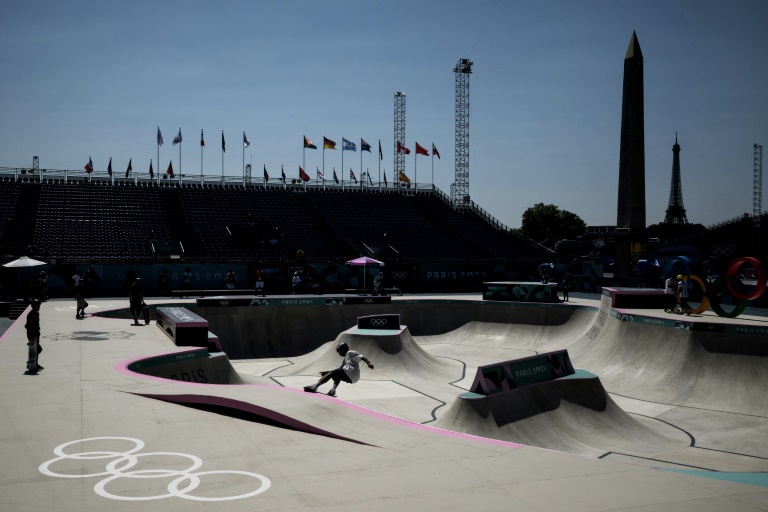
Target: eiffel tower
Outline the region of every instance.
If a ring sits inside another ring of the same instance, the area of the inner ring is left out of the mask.
[[[673,163],[671,187],[668,206],[663,224],[688,224],[686,213],[683,203],[681,180],[679,155],[680,151],[680,146],[677,140],[677,132],[676,139],[673,149]]]

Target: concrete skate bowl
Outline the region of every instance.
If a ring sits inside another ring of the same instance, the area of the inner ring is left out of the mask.
[[[450,333],[425,338],[425,347],[433,354],[440,353],[440,345],[483,346],[483,351],[492,353],[501,347],[516,355],[560,349],[568,349],[574,366],[598,375],[608,392],[605,410],[594,406],[606,392],[601,386],[578,384],[572,379],[560,380],[523,393],[518,397],[505,397],[511,404],[497,403],[501,398],[489,399],[485,409],[459,397],[438,423],[441,427],[558,450],[595,455],[602,450],[602,457],[668,467],[674,466],[723,471],[768,471],[768,393],[763,392],[768,384],[767,341],[761,336],[702,331],[683,322],[675,328],[658,326],[655,318],[643,319],[611,309],[610,298],[605,296],[591,326],[577,316],[563,326],[541,326],[491,325],[475,322]],[[576,400],[568,387],[581,388]],[[594,397],[585,401],[583,393],[595,393]],[[510,408],[523,407],[513,415],[506,410]],[[478,365],[490,361],[475,360]]]
[[[460,362],[448,359],[437,358],[421,348],[411,335],[407,327],[403,326],[398,331],[365,331],[355,327],[348,329],[337,336],[335,340],[327,343],[311,353],[292,359],[293,365],[281,367],[269,374],[273,377],[304,375],[316,376],[319,372],[333,369],[339,367],[341,361],[336,349],[339,343],[345,342],[354,350],[362,354],[375,363],[375,371],[365,375],[368,380],[401,379],[410,375],[429,375],[430,379],[447,382],[460,379],[465,368]]]
[[[186,351],[141,358],[119,365],[128,371],[159,379],[198,384],[245,384],[256,383],[254,378],[240,376],[232,366],[226,354],[220,353],[209,354],[205,347]]]

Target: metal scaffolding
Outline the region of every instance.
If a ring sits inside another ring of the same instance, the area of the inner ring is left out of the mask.
[[[753,189],[753,249],[756,255],[759,254],[760,246],[760,238],[762,207],[762,145],[754,144],[754,166]]]
[[[402,145],[406,145],[405,134],[406,102],[406,95],[402,92],[395,92],[394,97],[394,139],[393,144],[394,160],[393,182],[399,189],[400,185],[400,173],[405,173],[405,154],[398,153],[398,140]]]
[[[455,77],[455,181],[451,188],[452,192],[451,197],[454,208],[468,207],[470,203],[469,192],[469,76],[472,72],[473,62],[468,59],[460,59],[454,69]]]

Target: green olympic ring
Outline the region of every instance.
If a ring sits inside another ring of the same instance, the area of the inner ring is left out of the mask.
[[[676,264],[681,264],[684,268],[683,273],[702,287],[703,297],[700,306],[690,312],[696,314],[706,311],[710,306],[719,317],[734,318],[743,313],[747,305],[747,301],[756,299],[765,292],[767,285],[765,271],[760,261],[753,257],[741,257],[736,259],[729,265],[725,277],[716,279],[708,291],[706,283],[698,276],[690,274],[691,261],[686,256],[678,256],[669,260],[665,265],[663,275],[673,275],[672,270]],[[738,269],[745,263],[750,264],[754,267],[757,280],[757,284],[752,292],[747,295],[744,285],[737,277]],[[721,305],[720,298],[727,290],[736,301],[734,309],[728,312]]]

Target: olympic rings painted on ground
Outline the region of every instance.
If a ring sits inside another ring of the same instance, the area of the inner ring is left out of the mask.
[[[126,501],[144,501],[175,497],[196,501],[227,501],[247,498],[263,493],[271,487],[271,481],[266,477],[257,473],[235,470],[195,471],[203,465],[203,460],[194,455],[174,452],[156,452],[136,453],[146,445],[139,439],[124,437],[95,437],[63,443],[54,449],[54,454],[58,456],[41,464],[38,469],[42,473],[49,476],[61,478],[81,478],[107,476],[94,485],[94,492],[105,498]],[[202,497],[189,494],[200,486],[202,476],[215,474],[240,475],[254,478],[260,482],[259,487],[249,492],[238,495],[218,497]],[[129,496],[113,494],[106,489],[107,484],[122,478],[146,479],[176,477],[167,486],[168,493],[154,496]],[[50,469],[51,465],[63,460],[96,460],[113,458],[107,465],[104,472],[84,474],[70,474],[58,473]],[[191,461],[190,466],[183,470],[163,469],[154,469],[127,471],[138,464],[140,458],[153,456],[177,457]],[[77,443],[83,443],[110,440],[128,441],[134,443],[134,447],[126,451],[94,451],[69,454],[64,451],[67,447]],[[185,480],[190,482],[182,488],[179,487]]]
[[[371,324],[372,325],[378,327],[382,327],[386,326],[388,322],[386,319],[382,318],[375,318],[370,320]]]

